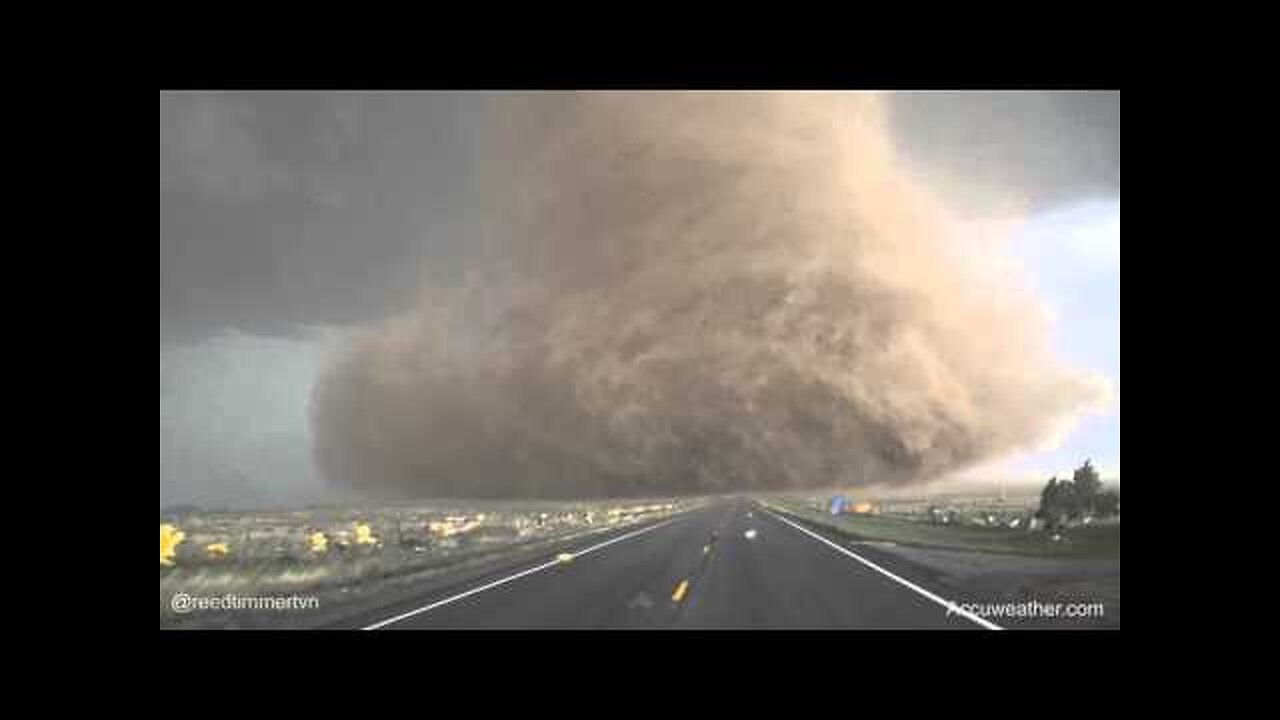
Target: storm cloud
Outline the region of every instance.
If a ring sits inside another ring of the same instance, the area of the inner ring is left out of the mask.
[[[230,330],[257,335],[297,337],[309,326],[358,324],[375,321],[410,303],[421,280],[453,277],[466,262],[465,230],[473,225],[472,144],[483,139],[472,116],[485,109],[485,98],[462,95],[354,93],[161,93],[160,103],[160,345],[199,343]]]
[[[1001,238],[940,197],[954,181],[933,182],[895,134],[889,97],[866,93],[549,93],[487,99],[469,165],[484,192],[467,198],[469,213],[451,240],[468,260],[445,280],[424,274],[415,294],[387,319],[370,324],[337,356],[315,387],[310,409],[317,464],[332,484],[370,496],[564,497],[693,493],[922,481],[1045,442],[1107,396],[1102,381],[1063,366],[1048,349],[1045,318],[1036,299],[1000,261]],[[1046,195],[1091,192],[1094,186],[1057,179],[1037,185]],[[279,180],[250,187],[267,194],[291,181]]]
[[[196,343],[231,330],[258,335],[297,337],[306,326],[373,323],[412,305],[419,284],[454,285],[473,268],[487,269],[492,259],[480,232],[503,178],[491,168],[502,165],[499,135],[511,142],[533,142],[536,123],[554,123],[558,111],[545,96],[535,112],[537,94],[444,92],[398,93],[350,92],[186,92],[160,94],[160,344]],[[903,164],[960,216],[981,217],[1052,208],[1095,197],[1119,197],[1119,93],[1033,92],[892,93],[883,97],[890,136]],[[502,127],[521,116],[527,128]]]

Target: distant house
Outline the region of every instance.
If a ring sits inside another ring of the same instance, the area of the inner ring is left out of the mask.
[[[845,496],[841,495],[833,497],[830,501],[828,509],[831,515],[854,514],[862,515],[875,513],[876,509],[873,504],[865,501],[857,502],[853,502]]]

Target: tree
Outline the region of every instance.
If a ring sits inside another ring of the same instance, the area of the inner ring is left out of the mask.
[[[1056,476],[1052,476],[1042,491],[1040,505],[1036,516],[1047,519],[1051,508],[1055,507],[1055,502],[1058,492],[1058,481]]]
[[[1095,510],[1097,515],[1101,517],[1108,517],[1118,514],[1120,500],[1119,493],[1112,491],[1106,491],[1099,494],[1095,500]]]
[[[1059,480],[1055,477],[1051,478],[1042,492],[1040,508],[1036,515],[1045,520],[1048,528],[1058,527],[1065,520],[1076,520],[1085,515],[1109,516],[1118,513],[1119,501],[1119,492],[1102,490],[1102,483],[1090,460],[1086,460],[1084,464],[1075,470],[1071,480]]]
[[[1096,470],[1092,465],[1091,460],[1087,459],[1083,465],[1074,472],[1072,481],[1078,500],[1078,512],[1093,513],[1097,511],[1097,504],[1098,496],[1103,486]]]
[[[1075,496],[1073,484],[1069,481],[1059,481],[1054,475],[1049,481],[1042,492],[1040,507],[1036,515],[1046,521],[1046,528],[1052,529],[1060,525],[1065,517],[1069,517],[1075,514]]]

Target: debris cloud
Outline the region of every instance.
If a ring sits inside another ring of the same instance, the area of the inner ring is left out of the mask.
[[[1107,396],[1102,381],[1067,369],[1051,355],[1045,318],[1036,300],[999,261],[999,238],[977,236],[900,161],[886,126],[885,97],[870,93],[543,93],[505,98],[491,127],[491,222],[476,229],[477,265],[465,281],[450,287],[425,282],[414,308],[360,334],[330,367],[315,389],[311,410],[318,465],[331,482],[375,497],[570,497],[649,496],[921,482],[1044,442]]]

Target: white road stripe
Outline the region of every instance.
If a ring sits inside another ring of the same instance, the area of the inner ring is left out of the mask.
[[[503,585],[532,574],[563,564],[561,560],[557,558],[547,562],[512,575],[452,596],[411,611],[389,618],[363,628],[363,630],[376,630],[479,593]],[[636,537],[668,525],[675,521],[676,516],[660,523],[634,531],[584,549],[572,554],[577,558],[621,541]]]
[[[980,617],[954,603],[943,598],[891,572],[847,549],[771,511],[766,509],[767,514],[805,534],[854,559],[872,569],[945,608],[951,613],[961,616],[989,630],[1002,630],[1005,629]]]

